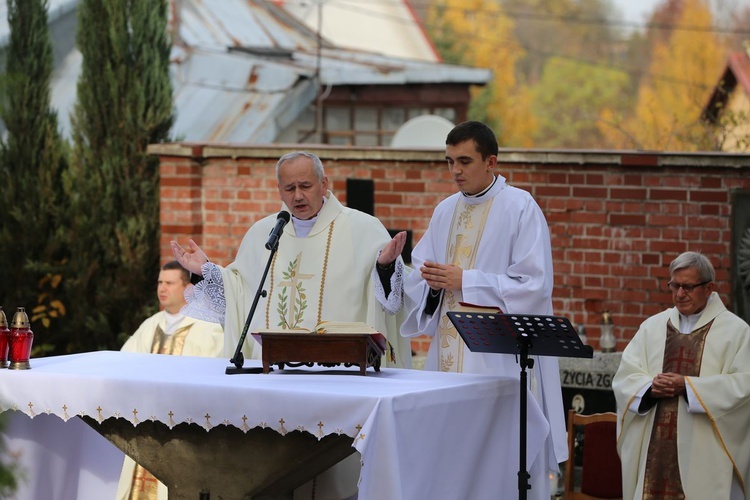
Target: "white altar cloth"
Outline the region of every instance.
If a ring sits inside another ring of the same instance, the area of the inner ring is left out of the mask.
[[[115,498],[124,456],[120,450],[80,419],[73,418],[66,422],[54,415],[41,414],[32,419],[20,412],[5,412],[7,426],[3,434],[5,447],[4,463],[14,463],[21,474],[17,474],[18,489],[12,498],[16,500],[111,500]]]
[[[126,418],[135,425],[147,419],[160,421],[171,427],[183,422],[196,423],[207,429],[217,425],[231,425],[247,431],[255,427],[271,428],[282,434],[295,430],[306,431],[320,438],[333,433],[350,435],[362,458],[359,499],[363,500],[388,498],[394,500],[471,498],[478,500],[516,496],[519,440],[519,389],[517,380],[485,375],[443,373],[384,368],[378,373],[368,370],[367,377],[356,375],[356,370],[312,368],[278,370],[269,374],[227,375],[223,372],[228,362],[222,359],[102,351],[89,353],[33,359],[31,371],[0,370],[0,411],[18,410],[32,417],[43,414],[55,415],[65,421],[82,414],[100,421],[112,417]],[[534,399],[529,394],[528,415],[527,470],[539,452],[550,429]],[[244,366],[259,366],[257,361],[247,360]]]

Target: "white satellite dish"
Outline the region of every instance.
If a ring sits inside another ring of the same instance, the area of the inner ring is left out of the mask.
[[[436,115],[420,115],[409,120],[402,125],[396,132],[393,137],[390,147],[397,148],[415,147],[424,148],[444,148],[447,134],[453,129],[454,125],[451,121]]]

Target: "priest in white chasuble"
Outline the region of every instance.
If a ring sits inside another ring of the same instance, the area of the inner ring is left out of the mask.
[[[384,357],[384,366],[411,367],[410,344],[399,335],[399,315],[402,305],[402,277],[405,269],[399,254],[389,254],[389,262],[378,265],[379,251],[391,243],[390,235],[379,220],[362,212],[344,207],[330,191],[316,194],[322,204],[318,211],[294,200],[294,191],[290,196],[283,192],[284,210],[292,210],[292,224],[287,225],[272,263],[266,288],[269,296],[259,304],[249,331],[266,328],[286,330],[301,328],[313,329],[321,320],[365,322],[386,335],[396,351],[395,363]],[[263,245],[276,219],[275,214],[253,225],[241,243],[236,260],[221,272],[228,306],[225,327],[227,334],[226,354],[235,347],[254,298],[247,287],[258,287],[268,254]],[[261,346],[251,341],[244,346],[245,354],[260,359]],[[381,282],[379,274],[389,270],[392,275],[387,282]],[[290,166],[310,164],[308,158],[302,157]],[[387,301],[383,290],[390,287],[391,277],[393,284]],[[297,214],[302,216],[313,215],[312,219],[297,218]],[[282,170],[282,181],[286,179]]]
[[[163,265],[158,277],[157,294],[162,310],[145,320],[131,337],[126,341],[121,350],[127,352],[210,357],[217,357],[223,355],[224,333],[220,325],[185,316],[180,310],[186,303],[184,294],[190,283],[189,273],[176,260]],[[166,486],[160,482],[147,470],[126,456],[118,485],[118,490],[116,496],[117,500],[167,500],[168,494]]]
[[[520,378],[520,367],[512,354],[471,353],[445,313],[459,308],[459,302],[498,307],[505,313],[552,315],[553,270],[548,226],[542,212],[529,193],[508,185],[502,176],[496,175],[498,144],[494,133],[485,123],[465,122],[458,125],[447,135],[446,158],[449,170],[460,191],[444,200],[436,207],[427,230],[412,252],[414,271],[405,279],[405,306],[407,317],[401,328],[402,335],[409,337],[423,334],[432,337],[425,365],[426,369],[455,372],[496,374]],[[567,459],[565,423],[557,358],[543,356],[536,358],[533,369],[529,370],[530,388],[551,427],[545,446],[529,470],[532,488],[527,498],[550,499],[549,472],[558,472],[558,464]]]
[[[131,337],[126,341],[121,350],[127,352],[148,353],[191,356],[216,357],[223,355],[224,333],[219,324],[199,320],[185,315],[180,311],[186,304],[184,293],[189,286],[189,273],[176,260],[165,264],[160,272],[157,287],[157,293],[162,310],[145,320]]]
[[[406,270],[400,255],[405,243],[405,232],[400,233],[392,239],[378,219],[362,212],[343,206],[329,189],[322,162],[315,154],[294,151],[279,159],[276,169],[282,211],[292,212],[291,222],[284,227],[264,287],[269,295],[260,299],[248,331],[263,329],[295,330],[300,328],[313,329],[321,320],[365,322],[385,335],[394,350],[395,362],[385,355],[382,366],[411,367],[410,342],[399,334],[403,300],[403,280]],[[209,262],[205,253],[191,240],[187,249],[172,241],[172,248],[177,260],[193,273],[202,273],[204,280],[196,286],[185,310],[186,314],[223,323],[225,332],[225,355],[233,356],[271,252],[264,247],[277,220],[277,213],[254,223],[243,239],[234,262],[225,268]],[[349,466],[350,473],[319,476],[314,485],[316,499],[340,499],[355,494],[360,461],[354,455],[336,467]],[[242,350],[246,358],[261,359],[261,347],[249,334]]]
[[[621,363],[612,383],[618,409],[618,449],[622,462],[624,499],[697,499],[710,498],[735,500],[750,498],[748,480],[750,470],[750,325],[726,309],[715,289],[715,272],[712,264],[703,254],[686,251],[671,262],[669,286],[675,306],[647,319],[623,352]]]

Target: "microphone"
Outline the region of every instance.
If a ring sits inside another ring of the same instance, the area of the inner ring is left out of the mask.
[[[266,250],[271,250],[275,249],[281,236],[284,227],[290,220],[290,216],[289,212],[285,211],[280,211],[277,217],[276,223],[269,235],[268,241],[265,245]]]

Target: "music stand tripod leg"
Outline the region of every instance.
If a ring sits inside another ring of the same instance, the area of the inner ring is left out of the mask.
[[[529,340],[527,336],[523,335],[518,338],[520,350],[520,365],[521,369],[520,374],[520,435],[519,458],[518,486],[519,494],[519,500],[526,500],[528,491],[531,487],[529,483],[530,475],[526,468],[527,444],[527,411],[528,397],[527,368],[533,369],[534,360],[528,356]]]
[[[563,317],[533,314],[503,314],[448,311],[447,315],[471,352],[506,354],[516,355],[521,366],[520,381],[520,433],[518,485],[519,499],[526,500],[528,491],[531,487],[529,482],[530,476],[526,468],[527,444],[527,419],[528,389],[526,368],[533,369],[534,359],[529,355],[564,357],[593,358],[593,348],[583,345],[580,338],[568,319]]]

